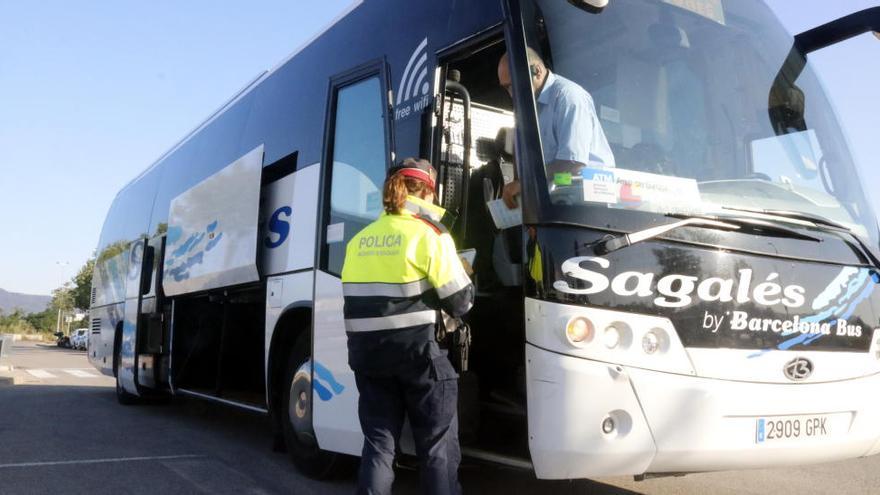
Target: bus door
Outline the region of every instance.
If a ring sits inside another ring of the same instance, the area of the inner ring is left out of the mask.
[[[166,239],[166,235],[152,238],[148,243],[143,267],[144,285],[142,289],[140,314],[138,323],[136,344],[138,369],[137,376],[138,385],[156,389],[160,384],[168,382],[167,376],[168,368],[168,337],[165,330],[165,322],[170,320],[170,315],[164,314],[168,310],[163,303],[161,287],[162,264],[154,261],[163,259]]]
[[[475,250],[472,280],[476,288],[475,305],[465,317],[473,337],[466,352],[467,363],[453,352],[453,362],[461,367],[459,385],[459,422],[461,443],[470,456],[479,451],[520,459],[529,458],[525,424],[524,362],[523,357],[524,333],[522,258],[524,232],[520,221],[516,221],[516,211],[502,205],[503,187],[516,179],[513,139],[515,123],[513,99],[499,83],[497,67],[507,49],[502,30],[499,26],[467,40],[440,53],[442,84],[434,134],[434,161],[440,172],[441,206],[458,216],[451,233],[459,249]]]
[[[432,158],[438,169],[441,187],[440,195],[441,205],[458,217],[452,231],[458,248],[476,248],[476,281],[481,293],[501,287],[519,287],[521,283],[521,266],[519,262],[519,227],[502,233],[490,215],[489,202],[500,200],[503,186],[515,179],[513,148],[514,117],[511,96],[498,84],[497,65],[507,49],[499,27],[451,48],[440,55],[443,78],[442,97],[436,106],[439,124],[435,127],[433,146],[435,152]]]
[[[125,391],[134,395],[139,395],[138,358],[138,331],[145,325],[142,316],[142,307],[144,300],[144,295],[150,293],[152,282],[151,277],[154,260],[155,248],[147,239],[143,238],[132,243],[128,253],[128,268],[125,281],[125,291],[124,318],[117,356],[118,362],[117,370],[119,382]]]
[[[333,79],[324,158],[322,220],[319,239],[320,251],[315,281],[315,303],[313,337],[312,382],[313,426],[321,449],[360,455],[363,439],[357,415],[357,386],[347,360],[347,339],[344,326],[341,274],[347,242],[382,213],[382,191],[387,165],[390,160],[390,133],[388,109],[386,69],[384,63],[375,63],[357,69]]]

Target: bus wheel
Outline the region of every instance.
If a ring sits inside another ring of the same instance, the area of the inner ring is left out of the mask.
[[[321,450],[318,445],[312,422],[312,386],[311,382],[312,370],[308,341],[304,336],[298,339],[289,359],[285,377],[283,405],[285,409],[282,413],[283,430],[286,447],[294,463],[304,475],[317,479],[326,478],[336,473],[341,463],[339,454]]]

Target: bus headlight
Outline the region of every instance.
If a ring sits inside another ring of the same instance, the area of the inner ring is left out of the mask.
[[[642,339],[642,348],[645,353],[650,355],[659,352],[664,352],[668,347],[669,338],[667,334],[663,329],[657,328],[652,328],[649,332],[645,333]]]
[[[526,339],[527,343],[547,351],[612,364],[618,367],[632,367],[694,376],[693,365],[671,321],[664,317],[619,311],[526,298]],[[625,422],[622,416],[611,415],[616,431],[620,431]]]
[[[622,349],[628,349],[631,345],[633,341],[633,330],[627,323],[622,320],[617,320],[611,322],[605,329],[602,340],[606,347],[611,350],[619,348]]]
[[[610,349],[616,348],[619,344],[621,340],[621,332],[616,326],[612,325],[605,329],[603,337],[603,341],[606,347]]]
[[[594,325],[589,319],[582,317],[574,317],[569,320],[566,326],[566,337],[569,343],[577,347],[581,347],[585,344],[591,341],[594,335]]]
[[[642,340],[642,347],[645,353],[652,354],[656,352],[659,348],[659,339],[655,333],[652,331],[645,334]]]

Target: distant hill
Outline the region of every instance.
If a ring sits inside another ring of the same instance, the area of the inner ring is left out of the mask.
[[[31,313],[40,312],[46,309],[51,300],[51,296],[20,294],[0,289],[0,310],[7,314],[18,308],[27,313]]]

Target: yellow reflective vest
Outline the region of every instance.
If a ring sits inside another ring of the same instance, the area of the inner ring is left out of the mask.
[[[409,195],[404,211],[397,215],[385,213],[361,231],[348,243],[342,273],[345,325],[348,338],[349,363],[353,370],[373,374],[390,373],[417,360],[432,359],[446,355],[438,347],[434,337],[439,308],[456,318],[466,313],[473,304],[474,288],[459,259],[453,240],[441,222],[446,210]]]

